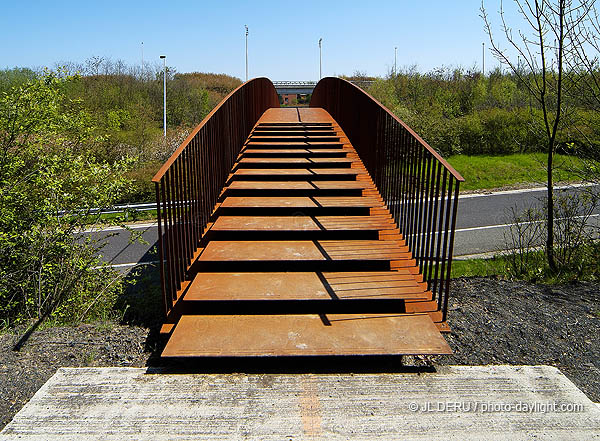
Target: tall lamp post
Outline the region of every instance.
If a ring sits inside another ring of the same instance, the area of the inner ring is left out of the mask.
[[[246,26],[245,24],[245,42],[246,56],[245,61],[246,61],[245,65],[246,71],[246,81],[248,81],[248,33],[249,33],[247,24]]]
[[[164,55],[160,55],[160,58],[163,59],[163,66],[164,70],[163,75],[163,116],[164,136],[166,140],[167,128],[166,103],[166,56]]]
[[[319,79],[323,78],[322,77],[322,38],[320,38],[318,43],[319,45]]]
[[[394,50],[395,50],[394,59],[394,75],[396,75],[397,69],[397,47],[395,47]]]
[[[485,42],[482,42],[482,75],[485,75]]]

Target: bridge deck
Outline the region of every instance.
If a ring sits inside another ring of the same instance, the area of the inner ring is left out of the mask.
[[[444,329],[438,306],[422,280],[414,260],[358,155],[338,125],[325,110],[316,108],[267,109],[252,131],[233,168],[191,269],[196,275],[182,293],[181,317],[176,324],[162,355],[168,357],[423,354],[446,354],[452,352],[438,330]]]

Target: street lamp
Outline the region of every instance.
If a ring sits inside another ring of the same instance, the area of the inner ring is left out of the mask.
[[[318,43],[319,47],[319,79],[323,78],[322,77],[322,38],[320,38]]]
[[[246,81],[248,81],[248,32],[248,27],[249,26],[245,25],[245,35],[246,53]]]
[[[393,48],[395,49],[394,62],[394,75],[396,75],[397,69],[396,71],[397,67],[397,47]]]
[[[485,42],[482,42],[482,75],[485,75]]]
[[[164,136],[166,140],[167,126],[166,105],[166,56],[164,55],[160,55],[160,58],[163,59],[163,65],[164,69],[163,78],[163,116]]]

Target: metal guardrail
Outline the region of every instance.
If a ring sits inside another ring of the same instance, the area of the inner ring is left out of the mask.
[[[310,107],[323,107],[337,121],[358,153],[389,209],[415,259],[433,297],[446,320],[459,188],[464,179],[442,157],[403,122],[377,101],[358,87],[345,80],[329,77],[320,81],[315,88],[310,103]]]
[[[314,89],[318,83],[314,81],[274,81],[273,83],[276,89],[295,89],[293,88],[302,89]],[[350,80],[349,82],[361,88],[370,87],[375,81],[372,80]]]
[[[154,176],[153,180],[156,189],[159,255],[161,282],[165,311],[168,316],[189,278],[188,271],[209,218],[236,158],[253,126],[266,109],[279,106],[278,97],[272,82],[265,78],[256,78],[245,83],[229,94],[194,130]]]
[[[276,88],[282,86],[316,86],[317,82],[313,81],[273,81],[273,84]]]

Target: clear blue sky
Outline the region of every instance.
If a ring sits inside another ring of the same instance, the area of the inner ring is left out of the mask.
[[[243,79],[245,75],[244,24],[249,25],[249,77],[266,76],[274,80],[316,80],[319,73],[318,38],[323,37],[323,75],[350,74],[358,70],[374,76],[384,76],[394,65],[394,46],[398,47],[398,67],[416,64],[422,72],[444,65],[469,67],[481,65],[483,41],[489,46],[479,13],[480,0],[380,1],[260,1],[240,2],[228,0],[193,1],[183,0],[161,2],[150,0],[142,2],[137,0],[35,1],[5,1],[0,16],[0,68],[54,66],[62,61],[82,62],[94,55],[122,60],[129,64],[140,63],[142,40],[145,61],[158,62],[160,54],[167,54],[167,63],[179,72],[205,72],[226,73]],[[486,0],[486,7],[492,12],[498,11],[499,0]],[[487,52],[486,67],[490,68],[498,64]]]

